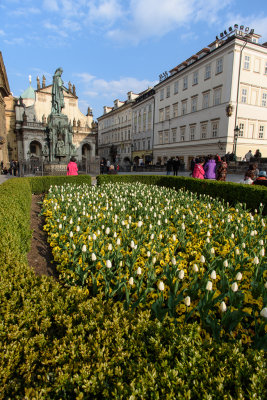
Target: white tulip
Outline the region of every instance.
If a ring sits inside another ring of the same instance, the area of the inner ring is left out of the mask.
[[[82,247],[82,252],[86,252],[87,250],[85,243]]]
[[[185,270],[180,270],[178,275],[179,279],[183,280],[181,279],[183,279],[185,274],[184,271]]]
[[[200,261],[201,263],[205,263],[205,257],[202,255],[201,254]]]
[[[80,226],[77,226],[76,229],[77,232],[81,231],[80,230]]]
[[[133,285],[134,284],[134,280],[133,277],[130,277],[129,282],[130,285]]]
[[[225,267],[229,267],[227,266],[229,265],[227,260],[226,259],[223,263],[224,268]]]
[[[158,284],[158,288],[160,291],[164,291],[164,289],[165,287],[163,282],[161,280]]]
[[[215,249],[212,247],[210,251],[210,252],[213,256],[215,253]]]
[[[222,312],[226,312],[227,308],[227,307],[224,301],[223,302],[222,301],[220,305],[220,309]]]
[[[256,265],[260,264],[259,263],[259,258],[257,256],[253,259],[253,263]]]
[[[69,235],[72,239],[73,235],[73,233],[74,232],[70,231]]]
[[[241,281],[242,279],[242,273],[240,272],[239,271],[236,275],[236,279],[237,281]]]
[[[208,237],[206,240],[207,243],[210,243],[210,239]]]
[[[160,241],[163,237],[162,234],[160,234],[159,237]]]
[[[260,251],[260,254],[263,258],[265,255],[265,250],[263,247]]]
[[[143,224],[143,222],[142,221],[138,221],[137,226],[139,229]]]
[[[175,256],[174,258],[173,256],[171,261],[173,265],[176,265],[176,261]]]
[[[76,247],[74,243],[73,242],[72,246],[75,251]]]
[[[112,251],[112,244],[109,244],[108,246],[108,250],[111,251]]]
[[[110,269],[112,266],[112,264],[110,260],[107,260],[106,263],[106,267]]]
[[[91,257],[92,261],[96,261],[97,258],[96,257],[95,253],[92,253]]]
[[[190,306],[191,300],[189,296],[187,296],[184,300],[186,306],[189,307]]]
[[[108,227],[107,226],[105,233],[108,235],[110,232],[110,228]]]
[[[74,224],[73,223],[72,217],[69,222],[70,224]]]
[[[210,237],[211,236],[209,231],[207,231],[207,237]]]
[[[154,238],[154,234],[151,234],[150,239],[153,240]]]
[[[93,241],[94,240],[95,241],[97,237],[96,236],[94,233],[92,236]]]
[[[246,248],[246,244],[244,243],[242,243],[242,248],[245,249]]]
[[[131,240],[130,247],[133,248],[135,247],[135,244],[133,240]]]
[[[116,243],[119,247],[121,244],[121,239],[119,237],[116,242]]]
[[[216,272],[214,269],[211,273],[210,278],[211,276],[211,279],[215,280],[217,276],[216,277]]]
[[[155,264],[157,260],[155,256],[152,258],[152,263]]]
[[[234,282],[231,286],[232,291],[234,292],[238,291],[238,286],[236,282]]]
[[[259,243],[262,247],[264,245],[264,241],[261,239],[259,242]]]
[[[210,281],[208,281],[206,286],[206,290],[211,291],[212,289],[212,282]]]
[[[260,314],[262,317],[267,318],[267,307],[265,307],[261,310]]]
[[[137,275],[141,275],[142,272],[141,267],[138,267],[137,270]]]
[[[176,235],[174,235],[176,234],[172,235],[172,239],[175,243],[176,239]]]
[[[235,254],[238,255],[240,254],[240,252],[238,248],[235,249]]]
[[[149,258],[151,254],[150,251],[147,251],[147,257]]]
[[[193,270],[194,272],[198,272],[199,269],[198,268],[197,264],[194,264],[193,266]]]

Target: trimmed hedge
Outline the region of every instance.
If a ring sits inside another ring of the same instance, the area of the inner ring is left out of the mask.
[[[120,303],[106,302],[99,298],[90,299],[86,292],[76,287],[68,288],[63,287],[51,277],[37,276],[27,264],[26,257],[30,242],[30,214],[31,192],[30,181],[25,177],[8,181],[0,186],[0,225],[1,229],[0,290],[0,399],[9,399],[163,399],[264,399],[266,394],[266,361],[264,352],[242,347],[241,343],[216,343],[204,334],[197,325],[184,326],[179,330],[175,327],[170,319],[165,319],[162,323],[151,319],[149,312],[140,311],[131,313],[124,310]]]
[[[46,193],[51,185],[62,185],[66,183],[71,183],[80,185],[81,184],[87,184],[91,185],[91,176],[89,175],[79,175],[77,176],[55,176],[35,177],[31,177],[27,178],[30,184],[32,193],[37,194]]]
[[[245,203],[248,209],[252,209],[259,208],[261,202],[264,206],[264,213],[267,213],[267,188],[262,186],[246,185],[237,183],[195,179],[190,177],[174,176],[144,175],[99,175],[97,178],[97,184],[121,182],[133,183],[137,181],[141,183],[153,185],[169,187],[177,190],[183,188],[192,192],[195,192],[199,194],[205,194],[215,198],[215,197],[220,198],[232,205],[239,203]]]

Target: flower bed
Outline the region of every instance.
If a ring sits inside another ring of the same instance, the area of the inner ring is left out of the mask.
[[[43,205],[43,214],[47,217],[45,226],[61,278],[67,285],[80,285],[93,296],[102,293],[105,298],[113,298],[124,303],[125,309],[138,307],[152,310],[155,316],[162,320],[167,313],[175,323],[183,324],[187,322],[199,321],[206,335],[210,334],[217,339],[222,337],[241,339],[243,343],[253,343],[258,347],[266,348],[266,324],[267,310],[266,277],[267,279],[265,249],[266,241],[266,221],[261,214],[261,210],[253,216],[241,204],[234,209],[205,195],[200,197],[188,192],[137,184],[109,184],[98,187],[68,185],[50,188]]]

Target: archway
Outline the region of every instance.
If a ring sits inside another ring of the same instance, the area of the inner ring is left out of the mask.
[[[31,142],[30,143],[28,153],[28,159],[40,159],[42,155],[42,147],[41,143],[35,140]]]
[[[82,150],[82,161],[86,161],[89,162],[91,161],[92,149],[91,145],[87,143],[85,143],[84,145],[83,143]]]

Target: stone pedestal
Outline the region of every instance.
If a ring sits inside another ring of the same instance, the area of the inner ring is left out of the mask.
[[[67,175],[67,164],[49,163],[51,164],[45,164],[44,167],[44,174],[47,175],[53,176],[63,175]]]

